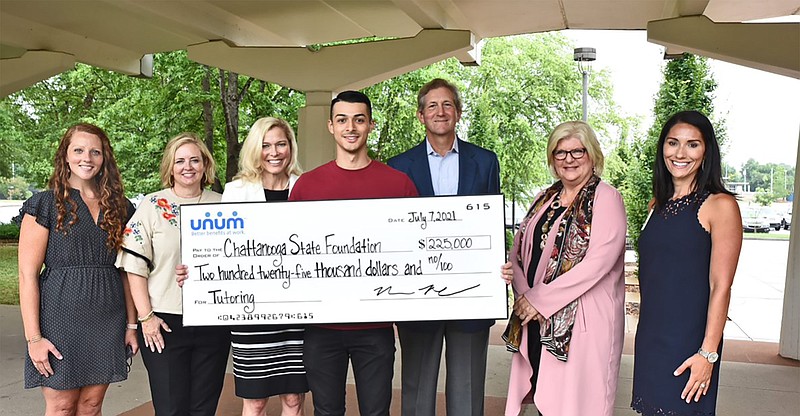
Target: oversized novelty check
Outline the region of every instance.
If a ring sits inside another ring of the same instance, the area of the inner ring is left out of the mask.
[[[198,204],[181,206],[181,261],[189,267],[189,277],[183,287],[183,323],[188,326],[211,325],[383,322],[461,319],[507,319],[507,289],[500,276],[500,266],[505,262],[504,205],[503,195],[489,195],[295,202]]]

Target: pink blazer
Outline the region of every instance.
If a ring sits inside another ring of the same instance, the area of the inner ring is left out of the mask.
[[[624,255],[626,231],[625,208],[619,191],[602,181],[598,186],[595,196],[590,242],[585,258],[571,270],[548,284],[543,284],[544,272],[549,254],[542,255],[536,268],[533,289],[527,283],[527,273],[534,242],[532,229],[526,233],[524,240],[517,234],[509,257],[514,265],[513,287],[516,295],[525,297],[546,318],[576,299],[580,300],[567,363],[559,361],[543,348],[534,403],[544,415],[576,416],[595,415],[612,415],[624,335]],[[528,356],[527,325],[524,329],[520,352],[513,354],[505,416],[518,416],[523,401],[530,392],[531,367]],[[543,253],[551,253],[555,241],[555,233],[549,233]],[[530,220],[530,227],[535,227],[543,213],[538,212]],[[517,251],[521,246],[523,263],[521,268],[517,262]]]

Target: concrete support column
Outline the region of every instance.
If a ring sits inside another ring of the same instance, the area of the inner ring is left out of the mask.
[[[298,111],[298,135],[297,139],[299,151],[298,157],[302,168],[307,171],[317,167],[335,158],[335,143],[327,127],[330,110],[330,102],[334,96],[332,91],[307,91],[306,96],[306,105]]]
[[[797,230],[797,220],[794,216],[800,207],[800,170],[795,169],[794,198],[792,205],[793,223],[790,229],[790,238],[784,296],[783,310],[779,348],[779,354],[784,357],[799,360],[800,356],[800,234]],[[800,148],[798,148],[796,167],[800,167]],[[800,136],[797,143],[800,144]]]

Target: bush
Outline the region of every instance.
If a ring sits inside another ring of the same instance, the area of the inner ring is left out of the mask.
[[[12,223],[10,224],[0,224],[0,240],[19,240],[19,235],[20,229],[16,224]]]

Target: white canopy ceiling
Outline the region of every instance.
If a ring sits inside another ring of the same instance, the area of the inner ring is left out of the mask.
[[[133,75],[149,76],[152,69],[150,53],[189,49],[190,59],[308,91],[364,86],[449,56],[456,56],[464,62],[478,60],[477,40],[490,37],[565,29],[649,29],[651,41],[668,46],[670,52],[688,51],[800,78],[800,24],[757,24],[740,24],[748,20],[800,14],[800,0],[363,0],[0,0],[0,96],[8,94],[72,67],[76,61]],[[360,78],[328,80],[315,75],[298,75],[293,69],[311,63],[330,65],[349,57],[343,50],[360,46],[349,45],[325,56],[317,56],[305,46],[366,37],[418,39],[402,43],[387,44],[382,56],[413,56],[391,63],[375,58],[377,66]],[[258,57],[265,59],[281,58],[282,68],[261,71],[247,63]],[[424,29],[431,29],[423,40],[418,37]],[[690,16],[704,16],[708,19],[684,20]],[[426,52],[418,50],[424,45],[432,45]]]

